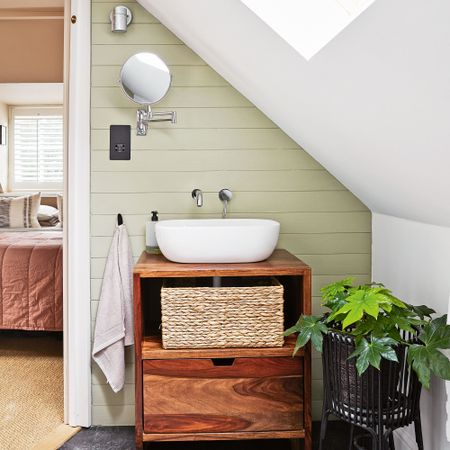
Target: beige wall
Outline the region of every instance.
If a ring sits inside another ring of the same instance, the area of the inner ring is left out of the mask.
[[[357,281],[364,282],[370,279],[371,216],[366,207],[274,124],[164,27],[134,2],[128,3],[134,14],[134,21],[126,34],[114,34],[109,31],[108,14],[115,3],[93,0],[92,47],[92,107],[91,178],[92,318],[95,319],[103,271],[117,213],[122,212],[130,234],[135,258],[144,250],[144,224],[151,210],[158,209],[161,219],[193,217],[220,217],[222,207],[216,195],[221,188],[230,188],[234,195],[229,207],[230,217],[264,217],[281,221],[280,247],[284,247],[311,265],[313,269],[314,312],[320,309],[319,289],[322,285],[348,275],[355,275]],[[158,107],[177,110],[178,124],[153,124],[147,137],[137,137],[132,130],[132,161],[109,161],[109,125],[114,124],[135,124],[136,105],[126,99],[117,84],[121,64],[131,55],[139,51],[149,51],[159,54],[170,67],[173,74],[173,84],[167,96]],[[126,385],[121,393],[113,394],[97,366],[93,363],[93,424],[134,424],[134,396],[132,352],[128,350]],[[321,372],[319,355],[314,354],[313,369],[314,412],[316,417],[321,405]],[[196,208],[189,194],[194,187],[204,190],[204,207]]]
[[[0,83],[50,83],[63,81],[63,58],[64,24],[62,19],[7,20],[0,15],[0,41],[2,45],[0,79]]]
[[[5,192],[7,188],[8,174],[8,145],[0,145],[0,183],[2,186]],[[0,101],[0,125],[8,126],[8,106],[4,103]],[[8,136],[5,137],[8,139]]]

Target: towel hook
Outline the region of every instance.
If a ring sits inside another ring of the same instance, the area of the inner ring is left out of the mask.
[[[118,213],[117,216],[117,222],[119,226],[123,224],[123,219],[122,214]]]

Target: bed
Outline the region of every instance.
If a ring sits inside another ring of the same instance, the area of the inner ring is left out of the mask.
[[[62,331],[63,327],[62,302],[63,283],[62,264],[62,229],[56,230],[30,229],[25,231],[11,230],[4,232],[0,231],[0,329]]]

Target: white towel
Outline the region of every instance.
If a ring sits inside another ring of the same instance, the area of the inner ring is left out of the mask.
[[[126,228],[123,224],[116,227],[109,252],[104,273],[99,305],[97,313],[92,356],[106,376],[107,380],[114,392],[118,392],[123,388],[125,377],[125,346],[133,345],[133,286],[132,281],[133,259]]]

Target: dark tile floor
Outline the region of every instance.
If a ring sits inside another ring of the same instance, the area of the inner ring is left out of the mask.
[[[130,450],[134,449],[134,427],[92,427],[89,429],[83,429],[63,446],[60,450]],[[200,442],[166,443],[153,443],[147,449],[156,450],[273,450],[290,450],[289,442],[284,440],[259,441]],[[324,450],[343,450],[348,448],[348,425],[342,422],[334,421],[329,423],[326,442]],[[318,449],[318,439],[320,427],[320,423],[314,423],[313,428],[313,450]]]

